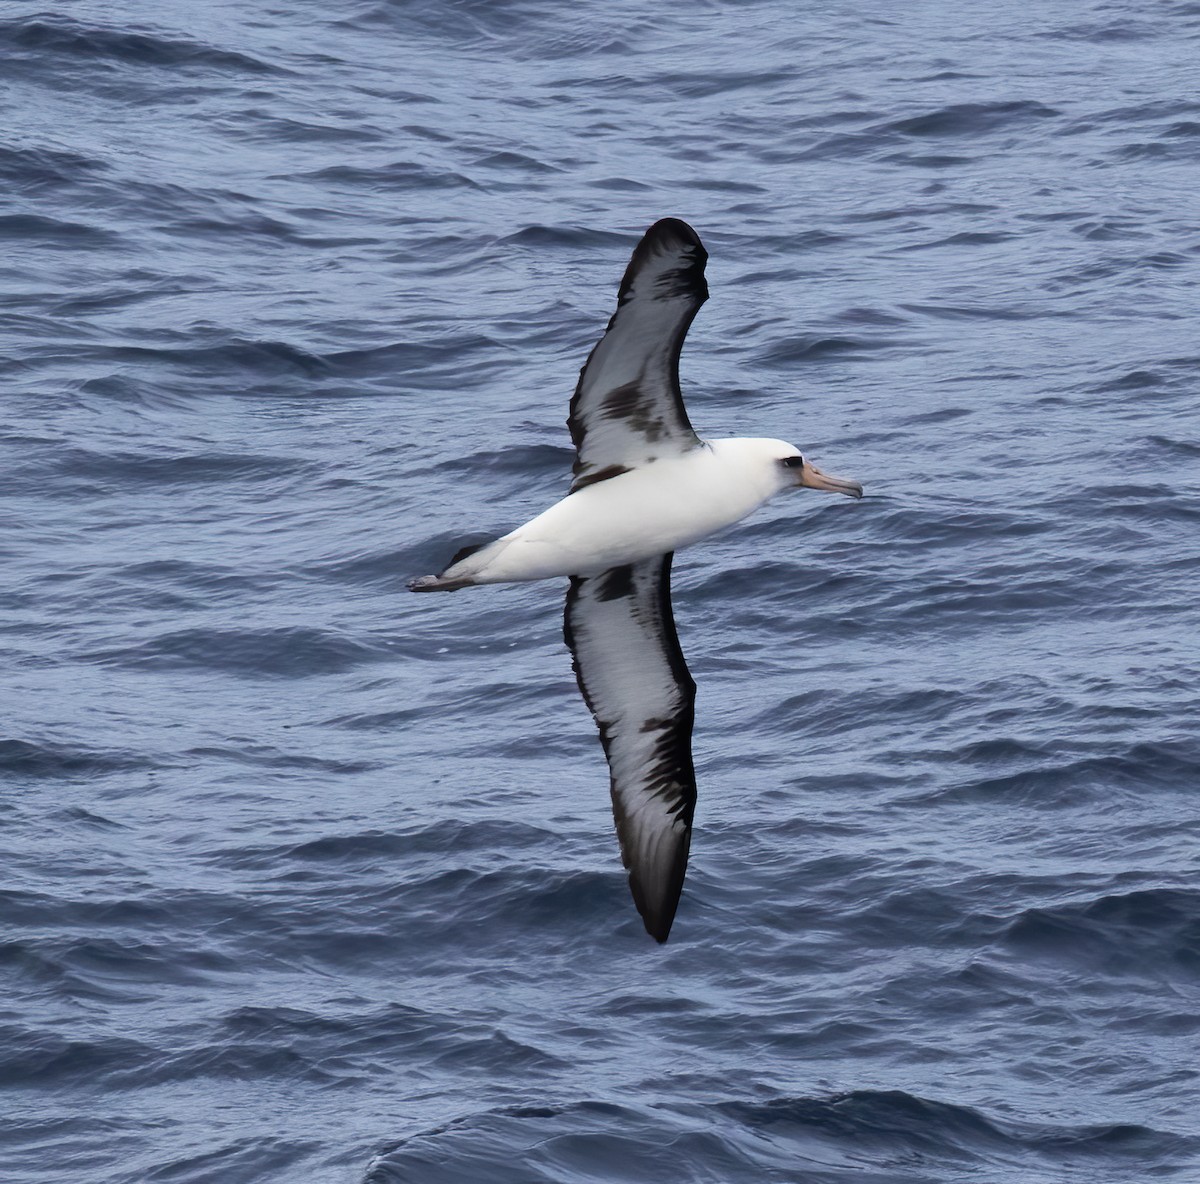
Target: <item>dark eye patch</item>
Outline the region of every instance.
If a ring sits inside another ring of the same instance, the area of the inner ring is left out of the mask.
[[[783,459],[781,463],[786,467],[794,469],[803,467],[804,461],[802,456],[797,455],[789,457]]]

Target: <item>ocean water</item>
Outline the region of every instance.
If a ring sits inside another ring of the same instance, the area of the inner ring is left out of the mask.
[[[902,1184],[1200,1181],[1200,503],[1198,222],[1200,4],[1174,0],[880,5],[722,0],[687,6],[523,0],[77,3],[0,5],[0,359],[0,553],[0,1178],[7,1184],[543,1184],[659,1181]],[[648,224],[670,214],[692,223],[708,246],[711,293],[684,349],[684,392],[701,435],[779,435],[868,489],[863,502],[800,494],[676,558],[675,617],[699,689],[695,750],[700,796],[689,879],[669,945],[656,947],[633,912],[612,831],[605,764],[562,643],[557,582],[415,598],[404,581],[536,512],[565,492],[572,455],[563,419],[579,365],[605,325],[630,248]]]

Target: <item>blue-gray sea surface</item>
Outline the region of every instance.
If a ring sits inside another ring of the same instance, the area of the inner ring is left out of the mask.
[[[6,1184],[478,1184],[700,1183],[1019,1184],[1200,1180],[1200,405],[1199,4],[1175,0],[893,5],[721,0],[686,6],[529,0],[78,3],[0,6],[3,579],[0,702],[0,1176]],[[700,795],[690,874],[670,944],[657,948],[634,913],[613,835],[604,758],[562,645],[560,581],[415,598],[404,584],[563,494],[573,456],[563,420],[578,368],[607,321],[630,249],[647,224],[669,214],[690,221],[709,247],[711,292],[684,350],[684,389],[701,435],[778,435],[868,489],[864,501],[796,494],[676,559],[676,620],[699,688],[695,750]]]

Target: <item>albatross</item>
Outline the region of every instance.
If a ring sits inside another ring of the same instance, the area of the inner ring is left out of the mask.
[[[708,255],[695,231],[682,220],[667,217],[651,225],[634,250],[619,289],[616,313],[582,368],[567,420],[576,453],[571,488],[562,501],[490,544],[460,549],[441,573],[417,578],[408,585],[415,592],[454,591],[478,585],[568,577],[563,634],[583,698],[594,717],[609,767],[616,831],[633,898],[648,933],[661,943],[668,938],[684,883],[697,793],[691,748],[695,690],[677,635],[671,607],[670,576],[673,553],[741,520],[778,493],[800,489],[824,490],[860,498],[862,485],[821,472],[795,446],[776,439],[740,438],[703,440],[694,432],[685,409],[679,382],[679,358],[686,333],[708,294],[704,273]]]

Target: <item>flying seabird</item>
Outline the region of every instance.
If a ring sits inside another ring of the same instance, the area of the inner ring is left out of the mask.
[[[610,771],[615,823],[633,898],[647,930],[659,943],[667,940],[684,882],[696,796],[691,746],[695,690],[675,629],[670,600],[670,571],[674,551],[733,524],[785,489],[812,488],[862,497],[860,484],[825,474],[806,460],[797,448],[780,440],[739,438],[704,441],[694,433],[679,386],[679,358],[686,333],[708,293],[704,275],[707,253],[692,227],[668,217],[653,224],[636,247],[619,288],[617,311],[583,367],[570,407],[568,426],[577,452],[569,494],[543,513],[491,544],[461,549],[441,573],[416,579],[408,585],[414,592],[451,591],[482,584],[569,577],[563,630],[580,690],[597,723]]]

